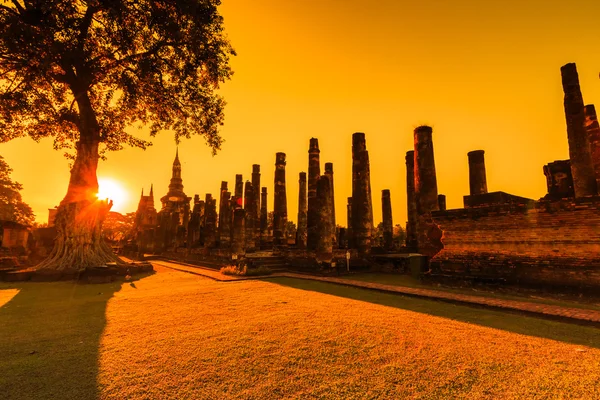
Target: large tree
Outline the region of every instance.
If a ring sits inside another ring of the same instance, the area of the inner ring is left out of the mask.
[[[229,57],[235,54],[223,31],[223,20],[217,9],[220,0],[0,0],[0,143],[26,135],[37,141],[46,137],[54,138],[54,149],[65,149],[73,159],[68,190],[58,209],[56,220],[58,235],[52,254],[38,267],[59,270],[80,270],[117,259],[101,239],[101,224],[111,207],[110,203],[98,201],[97,164],[105,151],[120,150],[125,145],[143,148],[151,144],[125,131],[130,127],[147,126],[151,136],[166,130],[174,132],[176,143],[183,137],[202,135],[215,153],[222,143],[217,129],[223,122],[224,101],[216,92],[220,84],[230,77]]]
[[[12,180],[10,176],[12,170],[4,160],[2,156],[0,156],[0,220],[14,221],[15,222],[27,225],[32,225],[34,222],[34,215],[32,210],[29,205],[23,202],[20,192],[23,188],[21,184]]]

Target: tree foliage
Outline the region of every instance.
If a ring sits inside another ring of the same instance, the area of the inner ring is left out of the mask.
[[[104,238],[108,241],[114,243],[126,240],[128,237],[132,237],[133,233],[133,228],[135,216],[135,213],[128,213],[124,215],[117,212],[109,212],[103,224],[102,230]]]
[[[32,210],[29,205],[23,202],[20,192],[23,188],[20,183],[12,181],[10,175],[13,171],[0,155],[0,220],[14,221],[15,222],[27,225],[32,225],[34,222],[34,215]]]
[[[223,31],[223,20],[217,10],[220,0],[12,0],[0,2],[0,143],[26,135],[38,141],[42,138],[53,137],[55,149],[76,149],[75,144],[82,139],[97,142],[102,155],[106,150],[121,150],[125,144],[145,149],[150,143],[125,131],[128,126],[148,126],[152,136],[163,130],[172,130],[177,138],[203,135],[214,152],[219,149],[222,141],[217,128],[222,124],[224,101],[216,92],[220,84],[231,76],[229,57],[235,54]]]

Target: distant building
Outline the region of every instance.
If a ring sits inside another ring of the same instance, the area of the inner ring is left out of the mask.
[[[48,209],[48,227],[53,227],[55,224],[56,214],[58,209],[56,208],[58,207],[53,207],[55,208]]]
[[[153,185],[148,196],[144,196],[143,189],[136,213],[134,224],[135,240],[138,252],[145,253],[157,253],[186,245],[188,223],[190,219],[190,204],[191,198],[184,193],[181,175],[181,164],[178,157],[177,151],[172,169],[172,175],[167,194],[161,198],[161,210],[157,213],[154,202]]]
[[[161,244],[162,249],[169,249],[183,246],[186,242],[187,236],[187,229],[190,216],[190,202],[192,198],[187,196],[183,190],[183,185],[181,175],[181,164],[179,160],[177,150],[172,169],[172,177],[170,181],[168,193],[161,198],[162,207],[158,215],[158,244]]]
[[[155,251],[156,231],[158,220],[157,212],[154,205],[153,185],[151,185],[150,193],[148,196],[144,196],[143,189],[142,190],[141,196],[135,216],[134,225],[135,241],[139,251],[143,253],[149,252],[151,253]]]
[[[3,249],[13,250],[20,249],[26,249],[30,232],[30,227],[28,226],[11,221],[4,221],[0,220],[0,242]]]

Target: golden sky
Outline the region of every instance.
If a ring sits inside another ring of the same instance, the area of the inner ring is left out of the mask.
[[[298,172],[307,171],[309,138],[319,138],[322,170],[325,162],[334,162],[337,222],[345,226],[347,197],[351,195],[351,134],[365,131],[370,158],[375,224],[381,220],[381,189],[391,189],[394,223],[406,223],[405,152],[413,147],[412,129],[422,124],[432,125],[439,193],[446,194],[448,208],[462,208],[462,196],[469,193],[467,151],[485,149],[488,189],[537,199],[546,194],[543,164],[568,157],[560,67],[569,62],[577,62],[585,104],[600,102],[600,2],[593,0],[378,0],[223,0],[222,12],[228,34],[238,54],[231,62],[236,74],[221,90],[227,101],[225,126],[220,130],[225,141],[221,152],[214,158],[200,137],[185,141],[179,149],[186,195],[211,193],[217,196],[222,179],[228,181],[231,190],[237,173],[249,180],[253,163],[261,164],[262,186],[268,186],[269,206],[272,210],[275,152],[287,153],[287,188],[289,220],[297,220]],[[23,198],[35,209],[37,221],[46,222],[48,208],[57,205],[65,194],[68,181],[68,163],[47,138],[39,144],[27,138],[0,145],[0,152],[14,170],[13,178],[24,185]],[[135,211],[141,189],[154,184],[156,205],[167,190],[175,148],[173,136],[164,131],[148,150],[128,149],[112,154],[99,166],[99,177],[117,179],[129,194],[129,201],[115,208],[117,212]]]

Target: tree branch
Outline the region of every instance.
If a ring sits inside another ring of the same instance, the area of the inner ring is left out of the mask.
[[[93,19],[93,15],[98,11],[98,8],[93,6],[88,6],[88,7],[82,21],[79,35],[78,40],[78,46],[80,51],[83,51],[85,40],[87,36],[89,28]]]

